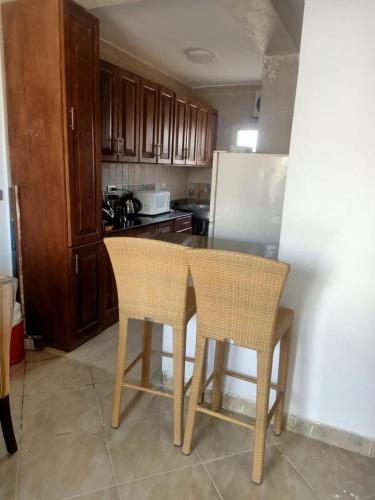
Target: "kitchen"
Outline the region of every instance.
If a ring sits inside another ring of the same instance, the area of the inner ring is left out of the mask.
[[[291,262],[293,283],[301,269],[288,256],[284,234],[292,217],[289,202],[282,220],[295,103],[303,11],[276,1],[262,0],[261,10],[254,1],[212,0],[186,2],[166,0],[82,0],[78,6],[69,0],[20,0],[3,4],[2,15],[10,165],[17,225],[13,234],[22,250],[19,266],[27,335],[42,336],[47,349],[26,352],[25,370],[11,371],[11,385],[24,387],[15,397],[22,409],[12,408],[16,437],[22,432],[20,463],[17,455],[1,469],[11,479],[5,498],[164,498],[246,498],[257,493],[262,475],[249,476],[249,446],[258,449],[259,443],[243,445],[249,435],[234,427],[228,413],[215,425],[208,409],[198,425],[201,441],[196,450],[173,448],[169,418],[155,417],[171,411],[154,395],[171,386],[175,368],[171,355],[148,366],[156,392],[145,384],[142,400],[134,397],[134,382],[127,383],[125,421],[116,430],[109,427],[116,363],[119,312],[117,290],[110,249],[122,240],[175,242],[193,248],[213,240],[217,248]],[[262,498],[279,498],[282,490],[288,498],[318,498],[325,494],[293,454],[294,432],[320,440],[318,455],[337,454],[339,464],[344,453],[351,453],[351,466],[334,468],[330,494],[341,494],[348,483],[354,492],[361,481],[342,478],[363,463],[363,495],[372,495],[371,470],[372,431],[363,420],[363,432],[350,421],[309,414],[293,392],[286,437],[268,438]],[[248,381],[255,381],[256,358],[244,353],[243,347],[232,346],[218,355],[229,362],[223,373],[234,377],[242,372],[242,379],[224,384],[223,405],[229,412],[254,415],[255,392],[248,390]],[[74,433],[87,433],[79,474],[72,465],[47,476],[39,464],[80,455],[80,439],[73,445]],[[153,328],[153,350],[173,352],[172,329],[160,320]],[[195,315],[188,322],[185,383],[190,386],[197,328]],[[136,354],[143,326],[135,321],[129,327],[130,354]],[[217,361],[210,343],[206,369],[214,375],[205,383],[210,398],[210,381],[217,383]],[[150,349],[148,316],[144,315],[143,349]],[[281,426],[278,392],[271,410]],[[300,360],[292,350],[292,366],[300,367]],[[136,294],[137,278],[125,295]],[[294,308],[289,287],[285,303]],[[303,380],[293,375],[293,390]],[[145,351],[126,368],[147,357]],[[101,465],[101,474],[95,472],[94,461]],[[189,407],[188,430],[192,432]],[[276,391],[285,392],[277,382]],[[289,200],[299,191],[289,192]],[[147,448],[153,460],[143,453]]]

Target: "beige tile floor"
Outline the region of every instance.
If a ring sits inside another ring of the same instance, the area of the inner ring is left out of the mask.
[[[265,480],[261,486],[252,485],[250,478],[253,440],[247,430],[204,416],[199,417],[195,439],[195,451],[187,458],[172,444],[171,423],[171,404],[169,400],[128,391],[124,397],[122,423],[119,429],[113,430],[110,424],[117,329],[116,325],[72,353],[61,356],[54,352],[28,353],[26,361],[12,368],[11,385],[11,402],[15,427],[20,446],[19,454],[9,457],[0,438],[0,500],[48,500],[74,498],[85,500],[219,500],[252,500],[375,499],[375,459],[368,458],[288,432],[276,439],[269,431],[267,446]],[[140,338],[140,324],[133,323],[131,327],[129,359],[137,352]],[[153,362],[153,383],[161,383],[160,361]],[[155,344],[160,344],[161,337],[160,330],[155,333]]]

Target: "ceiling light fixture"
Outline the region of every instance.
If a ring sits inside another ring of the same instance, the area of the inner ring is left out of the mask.
[[[217,59],[217,55],[212,51],[207,49],[197,48],[188,48],[183,51],[189,61],[194,62],[192,63],[205,64],[215,62]]]

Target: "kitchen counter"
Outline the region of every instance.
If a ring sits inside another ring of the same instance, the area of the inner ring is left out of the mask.
[[[108,237],[112,235],[127,231],[135,228],[146,227],[150,225],[157,224],[168,221],[177,219],[191,215],[191,212],[181,211],[176,210],[172,210],[169,212],[153,216],[141,215],[135,214],[133,217],[122,224],[117,226],[114,226],[113,229],[107,230],[104,226],[103,235],[104,237]]]
[[[232,240],[227,240],[218,238],[179,233],[166,233],[153,236],[152,239],[156,239],[161,241],[165,241],[170,243],[179,244],[193,248],[204,248],[222,250],[235,251],[272,259],[277,260],[278,247],[274,245],[267,245],[255,243]]]

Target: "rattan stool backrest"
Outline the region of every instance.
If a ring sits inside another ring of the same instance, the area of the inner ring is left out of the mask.
[[[129,318],[147,320],[163,324],[171,325],[184,321],[186,314],[187,286],[188,276],[187,248],[183,246],[149,239],[125,237],[113,237],[104,240],[112,263],[117,286],[120,312]]]
[[[231,341],[237,345],[261,351],[268,348],[272,343],[280,299],[290,267],[288,264],[237,252],[210,250],[188,250],[188,259],[193,279],[196,296],[198,323],[198,335],[219,340]]]

